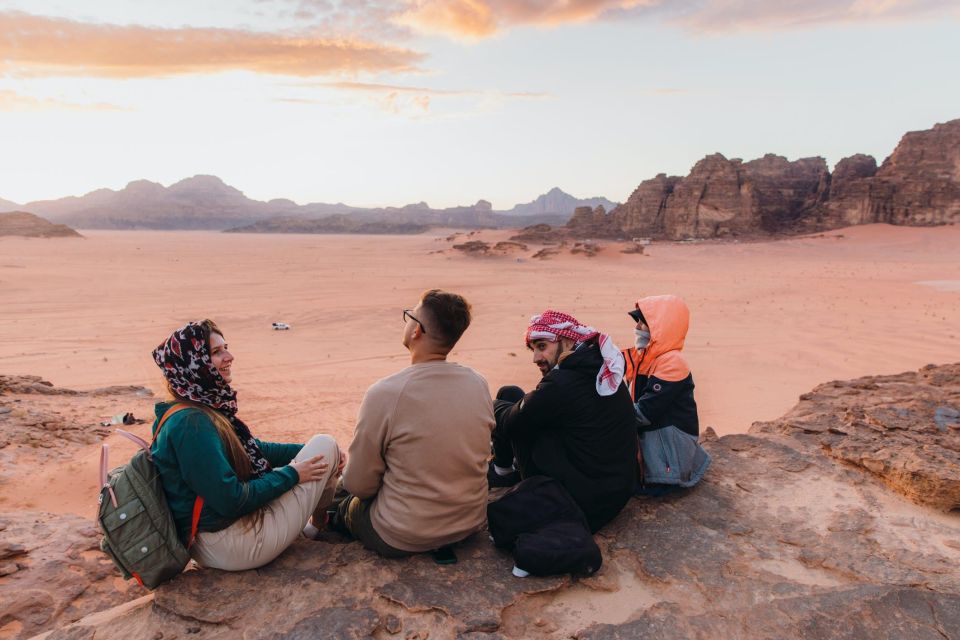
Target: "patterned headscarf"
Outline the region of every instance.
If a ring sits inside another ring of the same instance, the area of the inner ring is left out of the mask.
[[[162,371],[172,390],[178,396],[207,406],[220,412],[227,417],[251,461],[252,471],[255,477],[262,477],[271,467],[249,429],[236,415],[238,409],[237,394],[224,379],[212,362],[208,340],[208,333],[201,323],[190,322],[174,332],[153,351],[153,358]]]
[[[528,347],[533,341],[544,340],[554,342],[561,338],[567,338],[578,345],[598,337],[598,342],[604,363],[597,375],[596,390],[600,396],[609,396],[615,393],[623,380],[624,370],[624,361],[619,349],[608,335],[601,333],[592,327],[581,324],[571,315],[551,310],[547,310],[540,314],[532,317],[525,334],[525,340]]]

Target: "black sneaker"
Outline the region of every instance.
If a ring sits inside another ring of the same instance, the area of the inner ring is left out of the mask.
[[[502,475],[497,472],[492,461],[491,461],[488,468],[487,479],[489,488],[501,488],[514,486],[521,481],[520,472],[514,469],[506,475]]]

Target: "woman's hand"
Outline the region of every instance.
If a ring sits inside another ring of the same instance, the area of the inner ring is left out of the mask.
[[[297,462],[293,462],[289,465],[296,470],[299,476],[299,482],[302,483],[325,479],[330,465],[324,461],[324,456],[320,455],[310,459]]]

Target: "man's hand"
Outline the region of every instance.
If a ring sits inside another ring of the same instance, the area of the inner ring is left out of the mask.
[[[335,473],[336,478],[342,475],[344,469],[347,462],[347,451],[340,451],[340,458],[337,469]]]
[[[292,463],[289,465],[296,470],[299,476],[299,482],[302,483],[325,479],[330,465],[324,461],[324,456],[320,455],[310,459]]]

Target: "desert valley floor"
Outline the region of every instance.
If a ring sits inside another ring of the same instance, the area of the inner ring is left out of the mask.
[[[161,395],[161,379],[149,353],[171,330],[188,320],[213,317],[223,329],[236,360],[233,373],[243,416],[263,438],[297,442],[320,430],[348,443],[364,390],[374,381],[407,365],[407,354],[400,344],[401,310],[416,305],[419,292],[435,286],[464,294],[474,306],[474,322],[450,358],[484,374],[492,390],[508,382],[532,388],[539,376],[521,339],[529,316],[546,308],[562,309],[612,335],[621,348],[631,345],[633,327],[625,312],[639,296],[667,293],[682,295],[693,310],[686,350],[694,374],[702,427],[712,426],[719,434],[745,432],[753,421],[774,419],[791,409],[800,394],[827,380],[893,373],[960,359],[960,227],[908,228],[868,225],[819,235],[759,243],[653,244],[644,255],[626,255],[612,242],[595,258],[565,253],[547,260],[530,259],[536,248],[490,257],[472,257],[453,250],[443,230],[415,236],[261,235],[200,232],[84,232],[85,239],[0,239],[0,373],[39,375],[60,387],[86,390],[113,385],[145,385]],[[10,468],[0,476],[0,507],[92,515],[95,510],[97,445],[90,445],[73,461],[35,468],[29,486]],[[101,415],[86,417],[91,422],[125,410],[148,418],[153,398],[122,406],[105,397]],[[503,240],[510,233],[488,230],[470,239]],[[291,331],[271,331],[274,320],[290,323]],[[111,435],[121,460],[129,449]]]

